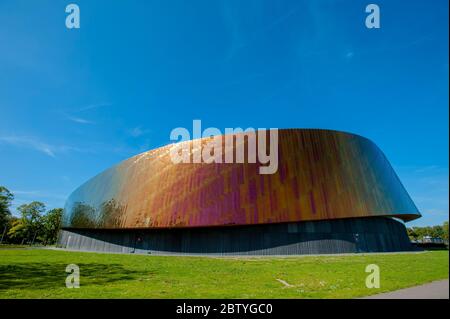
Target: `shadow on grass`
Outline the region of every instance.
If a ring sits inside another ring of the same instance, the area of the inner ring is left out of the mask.
[[[65,280],[69,274],[65,271],[67,264],[63,263],[22,263],[11,265],[0,265],[0,291],[12,289],[51,289],[65,287]],[[82,264],[78,264],[80,271],[80,284],[84,286],[97,285],[103,285],[114,282],[130,280],[135,280],[139,278],[140,272],[128,269],[118,264]]]

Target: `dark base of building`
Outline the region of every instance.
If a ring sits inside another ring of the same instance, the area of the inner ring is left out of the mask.
[[[381,252],[408,251],[417,250],[410,242],[404,225],[399,221],[386,217],[374,217],[372,218],[356,218],[321,221],[243,226],[150,230],[110,230],[88,229],[65,229],[61,231],[59,241],[60,247],[76,250],[107,252],[158,254],[218,255],[291,255]]]

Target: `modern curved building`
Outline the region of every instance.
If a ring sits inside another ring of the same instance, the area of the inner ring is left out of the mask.
[[[372,141],[357,135],[329,130],[309,129],[287,129],[278,131],[278,170],[273,174],[259,174],[260,163],[173,163],[170,156],[171,145],[146,152],[124,161],[92,178],[73,192],[66,203],[59,243],[68,249],[159,254],[270,255],[397,251],[412,250],[403,222],[419,218],[420,214],[383,153]],[[200,144],[193,141],[182,142],[194,152],[196,147],[202,148],[209,139],[202,139]],[[239,139],[247,147],[248,139]],[[239,143],[233,143],[233,148],[237,149]]]

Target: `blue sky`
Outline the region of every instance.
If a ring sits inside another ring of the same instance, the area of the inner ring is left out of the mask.
[[[201,119],[203,126],[222,128],[229,127],[328,128],[356,133],[372,139],[385,153],[424,217],[409,225],[433,225],[448,220],[448,70],[448,0],[375,1],[381,8],[381,29],[367,29],[364,23],[368,1],[332,0],[302,1],[213,1],[74,1],[81,10],[81,28],[69,30],[65,26],[65,8],[71,1],[42,1],[0,0],[0,182],[15,193],[14,206],[34,200],[42,200],[50,208],[63,206],[66,196],[83,182],[112,165],[141,152],[169,143],[170,130],[178,126],[190,128],[194,119]]]

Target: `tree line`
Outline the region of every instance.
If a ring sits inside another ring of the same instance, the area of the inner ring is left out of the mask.
[[[440,225],[435,226],[415,227],[407,228],[407,233],[411,240],[422,240],[425,236],[429,236],[433,238],[440,238],[447,242],[448,242],[449,236],[449,222],[447,221]]]
[[[34,201],[20,206],[16,209],[20,216],[13,216],[10,208],[15,195],[5,187],[0,185],[0,243],[21,244],[38,244],[49,245],[56,244],[60,227],[63,208],[55,208],[47,211],[45,204],[38,201]]]

